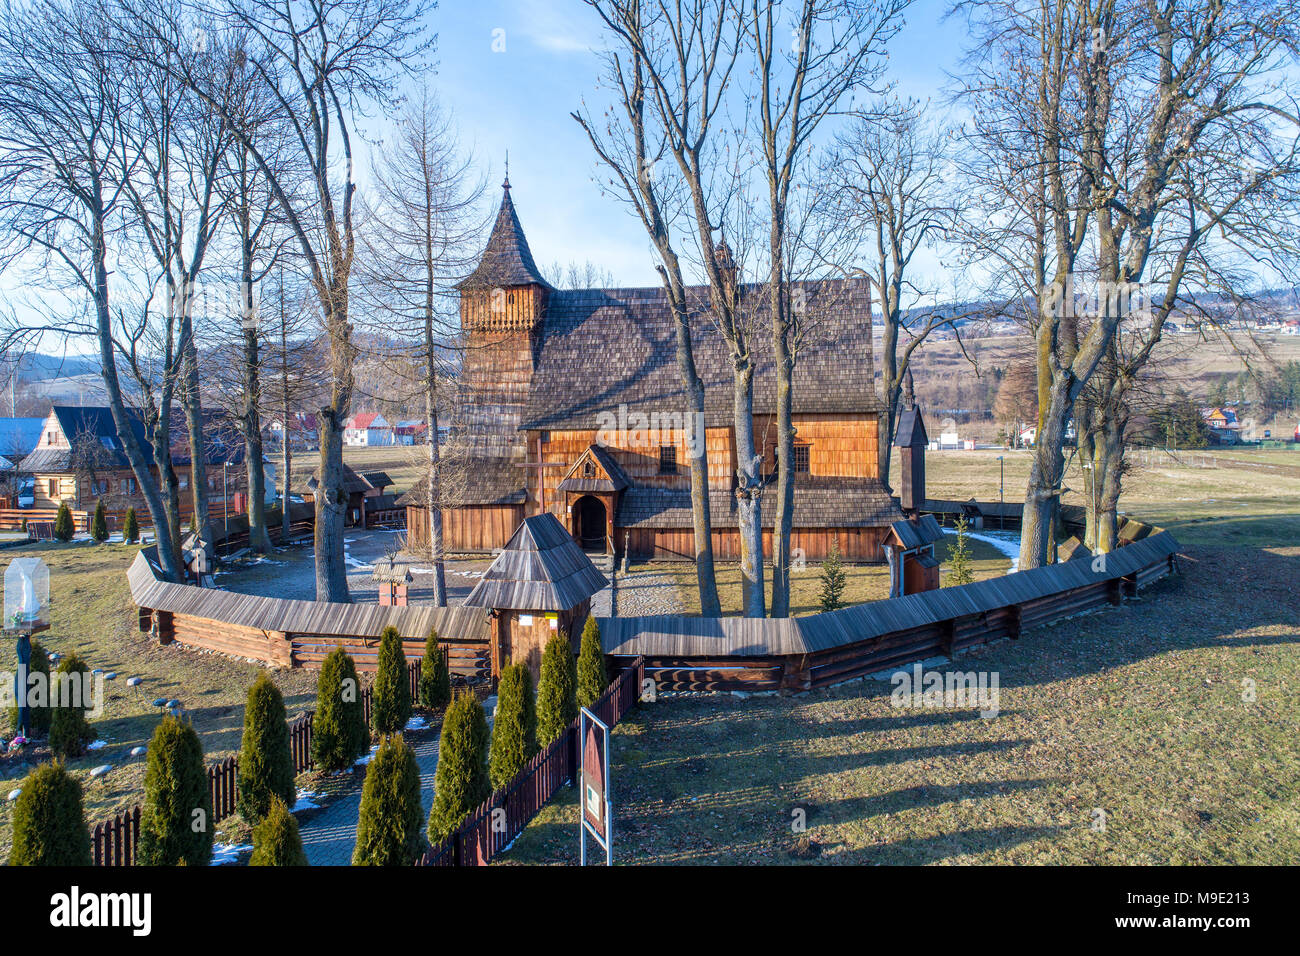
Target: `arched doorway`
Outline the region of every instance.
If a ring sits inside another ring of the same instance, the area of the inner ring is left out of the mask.
[[[575,502],[572,509],[572,524],[575,539],[585,551],[605,552],[607,548],[607,515],[606,508],[602,501],[592,495],[584,495]]]

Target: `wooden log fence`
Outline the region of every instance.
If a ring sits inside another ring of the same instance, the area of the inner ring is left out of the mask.
[[[517,838],[528,824],[561,787],[576,780],[579,767],[579,727],[576,719],[561,735],[532,759],[511,782],[491,795],[443,842],[428,849],[416,862],[416,866],[476,866],[488,864]],[[599,700],[589,709],[611,728],[638,702],[645,674],[644,661],[638,657],[622,670]]]

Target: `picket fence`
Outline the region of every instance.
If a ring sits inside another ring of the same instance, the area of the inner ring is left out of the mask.
[[[576,720],[560,737],[535,757],[510,784],[490,796],[447,840],[423,854],[415,865],[429,866],[484,865],[511,843],[561,786],[574,779],[579,766]],[[136,866],[142,809],[137,805],[95,826],[92,831],[92,855],[94,866]],[[591,710],[610,727],[614,726],[638,700],[644,674],[644,660],[638,659],[622,671]],[[208,767],[208,785],[212,800],[213,825],[238,812],[238,758],[233,755]],[[311,744],[314,715],[309,712],[289,722],[290,747],[295,775],[312,768]],[[418,701],[420,663],[407,664],[413,702]],[[363,712],[369,726],[373,691],[367,686],[362,693]],[[504,808],[504,826],[494,826],[493,811]]]
[[[416,866],[484,866],[509,846],[561,787],[576,780],[580,765],[578,720],[574,720],[562,735],[536,755],[512,781],[491,795],[443,842],[427,850],[416,862]],[[589,709],[612,728],[638,702],[644,678],[644,659],[637,658],[624,668],[599,700]]]
[[[98,866],[135,866],[138,848],[141,808],[136,806],[125,810],[108,820],[97,824],[91,831],[93,865]],[[238,757],[231,756],[208,766],[207,773],[214,825],[237,812],[238,794]],[[311,744],[314,714],[309,712],[289,722],[290,748],[295,775],[312,768]],[[419,700],[420,662],[409,662],[408,674],[413,702]],[[361,700],[366,724],[370,723],[372,700],[372,687],[363,688]]]

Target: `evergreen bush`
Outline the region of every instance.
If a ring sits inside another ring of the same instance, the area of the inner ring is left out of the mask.
[[[502,670],[498,686],[497,702],[491,736],[489,771],[491,787],[498,790],[511,781],[538,752],[536,711],[531,675],[526,663],[520,662],[508,666]]]
[[[368,767],[364,783],[358,821],[357,838],[352,863],[357,866],[410,866],[423,850],[424,840],[420,830],[423,814],[420,796],[419,772],[413,750],[399,734],[384,737]]]
[[[75,777],[68,773],[61,762],[46,763],[34,771],[22,782],[20,794],[14,802],[12,816],[12,846],[8,862],[10,866],[90,866],[92,862],[90,837],[84,818],[81,787]]]
[[[90,529],[92,539],[100,543],[107,541],[109,536],[106,513],[102,499],[98,499],[96,505]]]
[[[124,520],[123,531],[124,542],[135,543],[139,540],[139,530],[137,514],[134,507],[129,507]]]
[[[211,795],[201,742],[193,726],[171,715],[163,718],[154,733],[148,746],[140,827],[139,862],[144,865],[207,865],[211,858],[214,825]]]
[[[62,659],[50,685],[50,717],[49,746],[56,755],[65,759],[82,755],[96,736],[85,715],[94,705],[90,691],[90,683],[85,676],[90,672],[88,666],[74,651]]]
[[[971,566],[971,558],[967,534],[969,526],[966,518],[962,516],[956,519],[956,537],[949,550],[949,572],[944,586],[957,586],[971,583],[973,579],[973,570]]]
[[[588,616],[583,630],[577,664],[577,701],[580,707],[590,707],[602,696],[608,685],[608,681],[599,628],[594,616]]]
[[[66,501],[60,503],[54,527],[54,535],[61,542],[70,542],[75,534],[75,527],[71,511]]]
[[[449,706],[443,719],[435,781],[434,799],[428,822],[428,837],[432,844],[440,843],[476,808],[491,794],[491,787],[488,766],[488,728],[483,707],[471,692],[460,694]]]
[[[819,600],[821,609],[824,612],[836,610],[844,606],[843,595],[847,581],[847,575],[843,565],[837,537],[833,537],[830,549],[821,567]]]
[[[362,692],[354,661],[340,646],[329,653],[323,661],[319,675],[316,707],[312,727],[312,757],[318,769],[332,772],[348,768],[366,752],[369,739],[361,697]]]
[[[448,656],[439,645],[436,629],[432,629],[427,639],[424,654],[421,661],[421,669],[419,686],[420,702],[422,706],[432,710],[443,710],[450,704],[451,690]]]
[[[565,635],[557,633],[548,642],[544,648],[537,694],[538,740],[542,748],[559,738],[577,716],[578,710],[576,694],[577,677],[574,656],[568,639]]]
[[[375,680],[372,688],[371,723],[374,732],[380,735],[401,733],[412,714],[412,706],[408,671],[401,637],[396,628],[388,625],[381,633]]]
[[[273,796],[292,806],[296,795],[290,740],[285,707],[281,693],[267,673],[262,671],[248,692],[238,764],[238,810],[251,825],[259,822],[268,814]]]
[[[272,800],[270,809],[264,819],[253,829],[253,852],[248,862],[249,866],[307,866],[308,862],[302,845],[297,822],[283,801],[277,797]]]

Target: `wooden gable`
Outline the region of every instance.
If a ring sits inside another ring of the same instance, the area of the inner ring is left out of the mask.
[[[628,487],[630,483],[622,469],[609,453],[598,445],[592,444],[581,454],[565,474],[558,485],[558,490],[566,492],[602,492],[613,493],[621,491]]]

